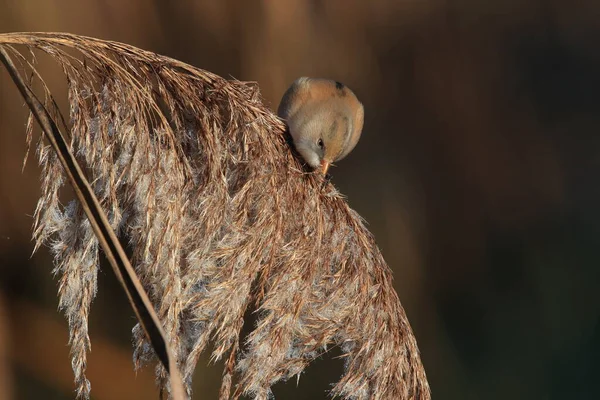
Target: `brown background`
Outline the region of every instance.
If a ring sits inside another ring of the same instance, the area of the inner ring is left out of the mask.
[[[366,219],[395,275],[396,287],[417,337],[435,399],[600,399],[600,295],[600,192],[598,182],[600,167],[600,24],[599,1],[485,0],[189,1],[109,0],[0,0],[0,31],[64,31],[120,41],[176,58],[227,77],[258,82],[267,103],[275,108],[284,90],[298,75],[336,78],[351,87],[366,106],[366,122],[362,140],[354,152],[332,170],[334,183],[348,196],[349,203]],[[70,399],[73,387],[68,354],[66,323],[58,311],[51,259],[46,249],[32,257],[31,225],[38,189],[38,171],[32,158],[23,173],[25,109],[7,74],[0,68],[0,399]],[[134,375],[131,362],[130,331],[135,319],[110,272],[105,268],[100,276],[99,295],[92,308],[92,351],[88,368],[95,399],[156,399],[151,366]],[[320,360],[297,382],[276,385],[277,399],[320,399],[342,370],[337,360]],[[195,381],[196,398],[215,399],[221,368],[200,361]]]

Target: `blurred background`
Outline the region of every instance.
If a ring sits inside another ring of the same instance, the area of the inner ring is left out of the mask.
[[[600,399],[600,186],[597,181],[600,174],[600,2],[592,1],[516,0],[383,0],[185,1],[171,2],[143,0],[0,0],[0,31],[63,31],[119,41],[173,57],[223,76],[258,82],[266,102],[274,109],[287,86],[302,75],[333,78],[350,86],[366,106],[364,137],[351,155],[332,170],[333,181],[368,223],[394,273],[395,285],[417,338],[434,399]],[[51,257],[45,248],[32,257],[32,216],[39,193],[39,172],[33,158],[21,173],[25,148],[24,131],[27,112],[7,73],[0,67],[0,399],[73,399],[66,321],[57,310],[56,287]],[[135,319],[111,272],[105,268],[100,276],[99,293],[91,312],[92,351],[87,368],[94,399],[156,399],[152,365],[136,374],[132,370],[130,336]],[[340,360],[327,359],[316,362],[300,380],[275,386],[276,399],[322,399],[343,371]],[[195,398],[216,399],[222,369],[203,358],[199,364],[195,380]]]

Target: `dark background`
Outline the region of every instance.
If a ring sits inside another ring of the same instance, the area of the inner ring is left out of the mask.
[[[259,82],[265,100],[274,109],[287,86],[298,76],[330,77],[348,84],[365,104],[366,120],[363,138],[352,154],[332,170],[333,181],[368,223],[395,275],[395,285],[416,335],[435,399],[600,399],[600,296],[597,292],[600,281],[600,138],[600,1],[575,2],[543,0],[392,0],[282,1],[0,0],[0,31],[64,31],[124,42],[164,54],[227,77]],[[4,70],[0,67],[0,399],[73,399],[66,322],[57,311],[56,286],[50,255],[45,249],[32,257],[31,219],[39,191],[39,173],[33,157],[22,174],[26,112],[23,102]],[[94,399],[156,399],[151,365],[135,375],[131,363],[130,331],[135,320],[109,269],[100,275],[99,295],[92,308],[91,327],[92,348],[88,368]],[[342,372],[338,360],[318,361],[300,380],[276,386],[277,399],[327,398],[325,392]],[[196,398],[216,399],[221,370],[202,359],[194,382]]]

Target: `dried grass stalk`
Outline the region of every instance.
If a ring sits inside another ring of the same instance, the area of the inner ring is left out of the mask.
[[[94,234],[103,250],[126,294],[142,328],[151,344],[156,355],[169,374],[169,390],[174,400],[184,400],[184,389],[180,374],[160,321],[135,271],[131,265],[125,253],[86,177],[68,146],[62,133],[46,109],[20,75],[12,60],[4,48],[0,45],[0,58],[30,109],[30,116],[33,115],[40,125],[43,133],[50,143],[56,155],[60,162],[92,229]],[[85,378],[83,383],[78,384],[78,396],[85,396],[89,391],[89,383]],[[74,367],[75,371],[84,370],[79,357]]]
[[[211,340],[214,344],[213,360],[227,356],[220,398],[225,399],[248,395],[256,399],[268,399],[273,383],[298,375],[313,359],[334,346],[341,346],[346,370],[331,392],[346,399],[430,399],[430,392],[413,333],[392,285],[391,273],[359,215],[350,209],[337,189],[314,174],[306,174],[288,146],[283,124],[262,103],[257,86],[224,79],[180,62],[119,43],[66,34],[24,33],[0,35],[0,45],[23,45],[49,53],[63,68],[69,87],[71,147],[93,182],[93,188],[118,235],[129,240],[133,251],[132,262],[159,315],[190,394],[190,383],[196,362]],[[76,202],[63,207],[57,200],[64,178],[55,158],[41,141],[37,149],[43,170],[42,193],[36,212],[35,238],[38,244],[49,243],[55,254],[60,283],[60,303],[70,322],[74,369],[81,396],[86,398],[85,356],[89,343],[86,318],[97,287],[98,245]],[[134,328],[135,361],[137,366],[154,355],[140,328]],[[243,344],[239,338],[247,309],[255,309],[258,320]],[[165,372],[160,365],[156,370],[164,385]],[[77,50],[82,58],[74,58],[71,50]]]

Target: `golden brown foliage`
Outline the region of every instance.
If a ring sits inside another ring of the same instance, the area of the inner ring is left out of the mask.
[[[46,52],[60,63],[67,79],[70,111],[71,148],[85,169],[115,231],[132,248],[132,262],[161,319],[188,388],[199,354],[214,340],[213,359],[227,358],[221,390],[222,400],[247,394],[257,399],[269,398],[271,385],[301,373],[308,363],[335,345],[342,348],[346,371],[331,393],[349,399],[430,399],[429,388],[413,333],[393,287],[390,271],[367,228],[333,185],[304,170],[288,146],[283,123],[263,105],[256,85],[228,80],[177,61],[119,43],[66,34],[0,34],[0,45],[22,44]],[[68,319],[71,331],[72,361],[81,398],[90,395],[84,372],[89,341],[87,323],[90,304],[95,295],[98,269],[98,243],[77,201],[62,207],[58,197],[65,178],[56,157],[40,140],[38,152],[43,171],[42,194],[36,210],[35,238],[38,244],[50,243],[56,258],[56,272],[60,275],[59,302]],[[154,355],[139,326],[134,329],[135,358],[137,366]],[[250,309],[256,312],[258,320],[243,344],[240,337],[246,311]],[[165,370],[157,368],[164,386]],[[83,57],[72,57],[73,48]]]
[[[64,135],[60,130],[47,109],[39,100],[20,75],[10,56],[3,47],[0,47],[0,58],[30,109],[30,116],[34,116],[59,161],[70,184],[100,246],[113,269],[113,272],[121,284],[135,313],[140,325],[153,348],[155,354],[168,373],[170,382],[168,388],[173,400],[184,400],[184,389],[180,374],[171,349],[160,321],[149,298],[128,258],[101,205],[79,164],[75,156],[69,148]],[[85,396],[89,390],[89,383],[84,380],[83,384],[78,384],[78,397]],[[76,367],[76,371],[84,368]]]

